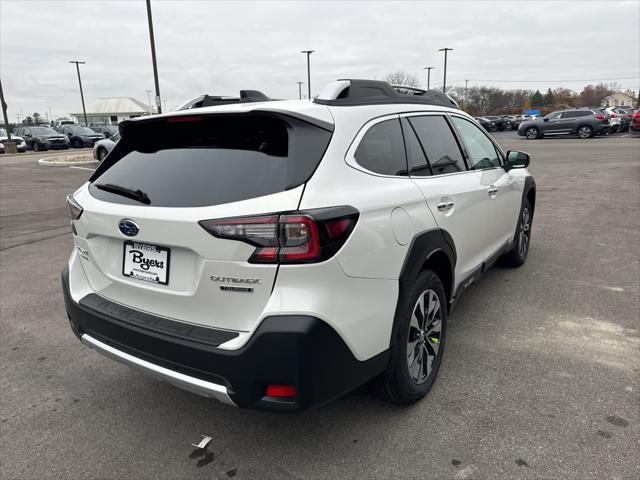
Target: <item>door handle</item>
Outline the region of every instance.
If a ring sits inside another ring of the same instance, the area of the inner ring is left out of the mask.
[[[498,192],[498,188],[492,185],[487,191],[488,195],[493,198],[494,197],[496,196]]]
[[[445,212],[452,209],[454,206],[454,202],[452,201],[449,201],[445,202],[441,202],[436,205],[437,209],[441,212]]]

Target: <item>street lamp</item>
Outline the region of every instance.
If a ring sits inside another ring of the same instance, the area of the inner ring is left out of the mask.
[[[314,52],[313,50],[304,50],[300,53],[305,53],[307,56],[307,62],[308,80],[307,85],[308,83],[308,98],[311,99],[311,94],[310,73],[310,54]]]
[[[443,88],[443,92],[446,92],[446,83],[447,63],[447,55],[448,51],[452,51],[454,49],[446,47],[438,50],[439,51],[444,51],[444,71]]]
[[[150,0],[146,0],[147,11],[149,32],[151,49],[154,77],[156,96],[156,101],[157,113],[161,115],[162,111],[160,97],[160,92],[157,66],[154,35],[151,8]]]
[[[428,66],[430,67],[424,67],[425,71],[426,69],[428,73],[428,79],[427,90],[430,90],[430,70],[434,68],[433,66]]]
[[[299,99],[302,99],[302,95],[301,91],[302,85],[305,83],[300,81],[299,81],[295,83],[299,84],[298,85],[299,89]]]
[[[69,63],[75,63],[77,71],[78,80],[79,82],[79,86],[81,97],[83,111],[85,126],[88,126],[88,124],[86,112],[82,86],[80,74],[79,69],[79,64],[84,64],[87,62],[83,61],[69,61]]]

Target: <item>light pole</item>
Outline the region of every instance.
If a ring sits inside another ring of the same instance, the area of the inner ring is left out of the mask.
[[[303,84],[305,83],[300,81],[299,81],[295,83],[299,84],[298,85],[299,89],[299,99],[302,99],[302,92],[301,94],[302,90],[301,89]]]
[[[310,54],[314,52],[313,50],[304,50],[300,53],[305,53],[307,56],[307,63],[308,83],[307,81],[308,89],[308,98],[311,99],[311,94],[310,73]]]
[[[145,90],[146,94],[147,92],[148,101],[149,109],[150,107],[149,115],[152,115],[153,111],[153,107],[151,102],[150,93],[151,95],[151,90]]]
[[[162,111],[160,97],[160,92],[157,65],[155,47],[155,42],[154,38],[152,17],[150,0],[146,0],[147,11],[149,32],[154,76],[155,87],[156,95],[156,101],[157,113],[161,115]]]
[[[443,92],[446,92],[446,83],[447,63],[447,57],[448,51],[452,51],[454,49],[446,47],[438,50],[439,51],[444,51],[444,71],[443,88]]]
[[[6,153],[17,153],[17,147],[16,143],[11,140],[11,127],[10,129],[7,113],[7,104],[6,104],[2,87],[1,80],[0,83],[0,102],[2,110],[3,117],[7,132],[7,141],[4,145]]]
[[[430,67],[424,67],[425,71],[426,69],[428,73],[428,79],[427,90],[430,90],[430,70],[434,68],[433,66],[428,66]]]
[[[79,64],[84,64],[87,62],[83,61],[69,61],[69,63],[75,63],[76,66],[80,92],[82,104],[84,118],[85,126],[88,126],[88,124],[86,112],[82,86],[80,74],[79,69]]]

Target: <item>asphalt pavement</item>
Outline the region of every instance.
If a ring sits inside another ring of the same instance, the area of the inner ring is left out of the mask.
[[[531,248],[527,263],[519,269],[495,267],[459,300],[449,327],[447,349],[439,376],[430,395],[414,406],[402,408],[381,401],[362,388],[319,410],[293,415],[279,415],[235,409],[177,389],[107,359],[81,345],[68,326],[58,277],[73,247],[63,198],[87,180],[89,170],[37,166],[37,155],[0,156],[0,477],[8,479],[41,478],[235,478],[239,479],[376,478],[491,479],[495,478],[552,479],[640,479],[640,139],[617,135],[586,140],[563,138],[528,141],[505,132],[494,135],[504,148],[529,151],[538,189]],[[213,438],[206,453],[193,448],[203,434]]]

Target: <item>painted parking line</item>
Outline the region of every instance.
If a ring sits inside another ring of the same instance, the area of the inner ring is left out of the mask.
[[[79,169],[84,170],[95,171],[95,169],[86,167],[76,166],[69,166],[70,169]]]

